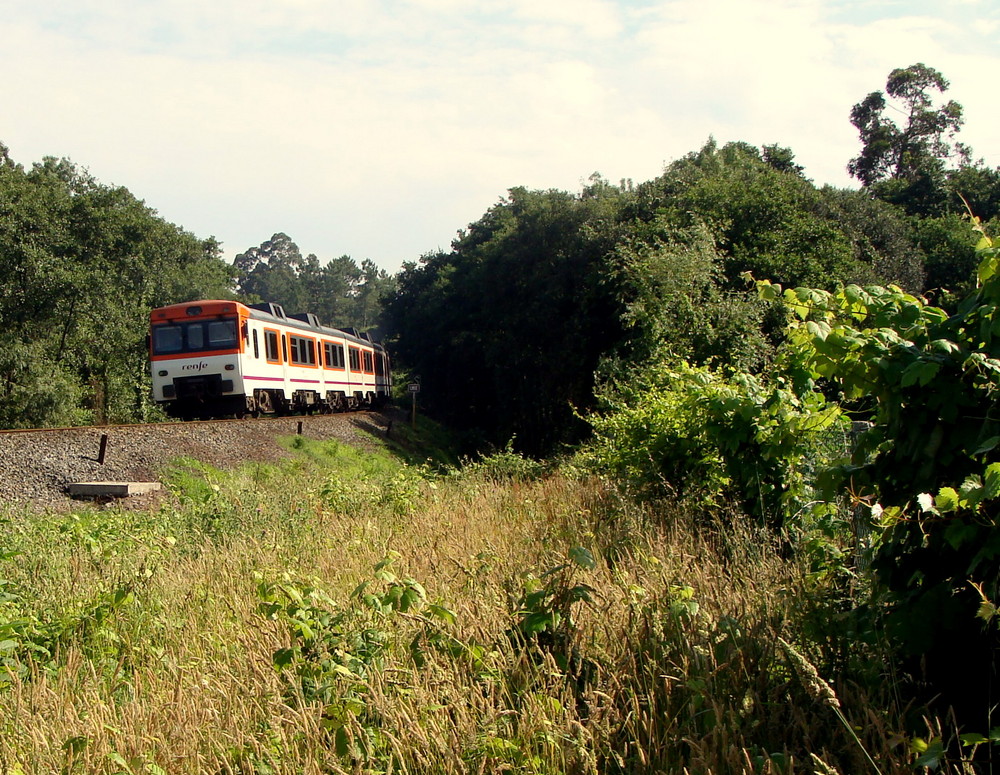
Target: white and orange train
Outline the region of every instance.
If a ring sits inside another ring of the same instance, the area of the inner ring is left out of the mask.
[[[321,325],[313,313],[289,315],[277,304],[245,305],[235,301],[205,300],[167,306],[151,311],[150,352],[153,399],[174,416],[187,417],[283,413],[296,410],[326,412],[379,406],[387,401],[391,391],[390,361],[384,347],[365,337]]]

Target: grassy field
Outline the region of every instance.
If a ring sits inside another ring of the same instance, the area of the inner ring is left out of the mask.
[[[564,469],[548,471],[508,453],[444,474],[385,453],[372,454],[300,438],[288,440],[295,456],[284,464],[224,472],[179,460],[168,479],[173,498],[156,510],[83,509],[72,515],[0,515],[0,773],[18,773],[807,773],[912,772],[914,758],[880,653],[849,638],[838,612],[851,588],[788,560],[770,535],[747,527],[738,514],[687,514],[677,506],[638,507],[601,480]]]

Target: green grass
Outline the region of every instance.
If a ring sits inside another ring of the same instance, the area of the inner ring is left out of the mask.
[[[602,481],[540,470],[506,453],[444,476],[403,462],[389,448],[366,454],[339,444],[294,437],[288,461],[224,471],[190,460],[178,461],[167,478],[171,498],[152,512],[89,508],[70,515],[9,515],[0,521],[0,773],[622,773],[823,772],[812,756],[844,773],[873,772],[868,753],[883,772],[911,772],[913,760],[891,692],[858,667],[884,659],[875,645],[853,642],[848,660],[829,662],[833,650],[811,634],[811,621],[834,615],[824,583],[781,554],[767,533],[741,527],[740,515],[720,513],[709,531],[704,518],[664,506],[635,505]],[[790,642],[837,696],[845,726],[778,641]]]

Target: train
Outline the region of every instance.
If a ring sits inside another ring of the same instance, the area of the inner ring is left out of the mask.
[[[280,305],[272,303],[249,304],[226,300],[199,300],[156,308],[150,313],[149,352],[153,400],[171,416],[184,419],[271,414],[330,412],[382,407],[391,397],[392,379],[389,355],[383,346],[366,335],[323,326],[313,313],[287,314]]]

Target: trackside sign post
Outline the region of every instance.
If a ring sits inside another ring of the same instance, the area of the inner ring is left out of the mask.
[[[408,383],[408,392],[410,393],[412,401],[411,414],[411,426],[415,431],[416,423],[416,399],[421,387],[419,382]]]

